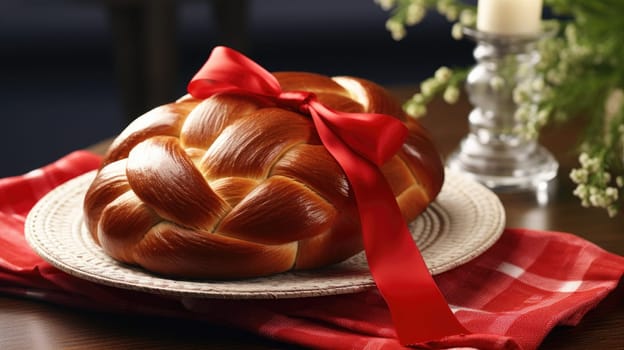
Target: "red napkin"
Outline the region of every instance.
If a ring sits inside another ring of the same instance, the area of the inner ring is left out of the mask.
[[[49,165],[21,176],[0,179],[0,292],[44,300],[75,307],[113,312],[158,315],[199,319],[248,331],[280,341],[316,348],[337,349],[353,349],[360,348],[391,349],[400,348],[387,307],[376,289],[355,294],[311,298],[275,300],[239,300],[181,299],[107,287],[76,278],[53,267],[41,259],[30,249],[23,236],[24,220],[31,207],[46,193],[65,181],[99,166],[100,158],[88,152],[77,151]],[[506,229],[499,241],[480,257],[451,271],[438,275],[435,279],[459,320],[473,334],[445,338],[421,346],[439,349],[459,347],[486,349],[535,349],[555,325],[576,325],[584,315],[617,286],[624,272],[624,257],[609,253],[591,243],[571,234],[517,229]]]

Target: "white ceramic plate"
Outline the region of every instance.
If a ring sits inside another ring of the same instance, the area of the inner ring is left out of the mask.
[[[96,172],[91,172],[69,181],[53,190],[38,202],[28,215],[25,226],[26,239],[34,250],[49,263],[68,273],[87,280],[111,286],[154,293],[192,297],[243,299],[282,298],[305,297],[359,292],[374,287],[374,282],[369,272],[364,253],[360,253],[344,262],[323,269],[283,273],[267,277],[229,281],[197,280],[182,280],[165,278],[150,273],[140,268],[120,263],[109,257],[92,239],[84,224],[82,210],[84,195]],[[505,212],[497,196],[481,185],[463,176],[447,172],[445,184],[439,196],[426,212],[408,226],[431,272],[437,274],[461,265],[483,253],[498,239],[504,228]]]

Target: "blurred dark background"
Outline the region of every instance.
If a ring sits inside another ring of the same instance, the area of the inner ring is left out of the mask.
[[[437,67],[471,64],[472,45],[465,40],[458,42],[450,37],[450,23],[435,14],[428,15],[424,23],[409,29],[405,39],[396,43],[384,27],[388,14],[371,0],[183,0],[1,0],[0,5],[0,99],[2,124],[0,142],[0,177],[16,175],[46,164],[74,150],[86,147],[119,133],[130,120],[151,108],[184,95],[187,82],[206,59],[212,48],[221,44],[238,48],[270,71],[289,70],[313,71],[329,75],[356,75],[390,86],[416,84],[433,73]]]

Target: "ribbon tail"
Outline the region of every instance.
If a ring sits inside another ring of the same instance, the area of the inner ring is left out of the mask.
[[[312,111],[312,117],[322,142],[343,169],[353,189],[362,225],[363,241],[370,270],[380,292],[389,307],[399,340],[404,345],[412,345],[440,339],[447,336],[469,333],[460,323],[450,309],[447,302],[434,281],[419,250],[413,240],[387,181],[377,166],[358,155],[340,140],[316,112]]]
[[[207,62],[193,78],[188,87],[189,93],[196,98],[206,98],[216,93],[227,91],[241,91],[258,96],[279,99],[289,107],[294,101],[299,109],[308,109],[322,142],[344,171],[353,189],[362,225],[363,241],[371,273],[390,310],[399,340],[406,345],[416,344],[439,339],[447,336],[468,333],[454,316],[443,296],[440,292],[410,234],[391,190],[379,167],[401,147],[407,132],[403,124],[390,116],[359,113],[344,113],[331,110],[305,94],[283,94],[277,79],[253,61],[236,51],[223,47],[216,47]]]

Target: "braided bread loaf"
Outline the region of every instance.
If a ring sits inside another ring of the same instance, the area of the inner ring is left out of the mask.
[[[155,273],[179,277],[228,279],[267,275],[294,269],[308,269],[339,262],[361,251],[362,245],[358,212],[349,183],[340,167],[321,143],[310,119],[293,111],[273,106],[257,98],[229,93],[198,100],[187,95],[176,102],[155,108],[134,121],[114,140],[95,179],[88,189],[84,203],[85,220],[93,239],[113,258],[126,263],[139,265]],[[410,121],[408,138],[402,149],[381,168],[392,189],[405,219],[409,221],[418,216],[437,195],[443,182],[443,168],[438,154],[425,132],[416,122]],[[330,78],[313,73],[274,73],[284,91],[309,91],[316,94],[320,102],[334,109],[347,112],[372,112],[388,114],[405,120],[401,106],[378,85],[361,79],[344,77]]]

